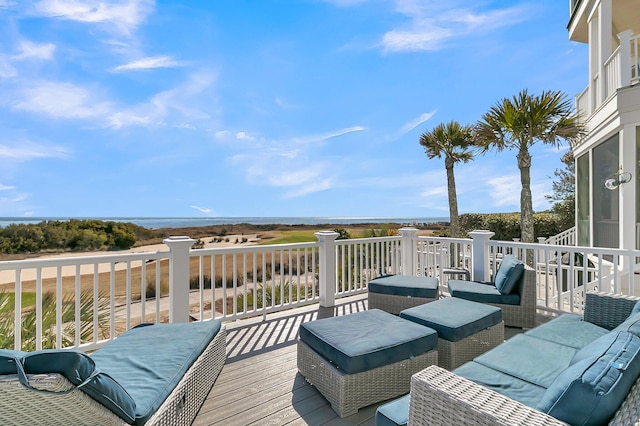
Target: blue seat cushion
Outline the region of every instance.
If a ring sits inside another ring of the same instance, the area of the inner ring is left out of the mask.
[[[596,339],[610,332],[603,328],[582,319],[581,316],[573,314],[565,314],[525,332],[526,335],[572,347],[576,349],[581,349]]]
[[[410,394],[407,395],[387,403],[378,407],[376,411],[375,422],[375,426],[406,426],[408,423],[410,398]]]
[[[506,295],[511,294],[516,289],[516,285],[523,273],[524,269],[524,264],[512,255],[504,256],[496,274],[495,281],[495,286],[500,293]]]
[[[22,363],[24,374],[47,374],[54,373],[62,375],[74,385],[79,387],[85,393],[128,423],[132,423],[135,418],[136,405],[135,401],[125,389],[111,376],[99,370],[91,357],[82,352],[74,350],[42,350],[23,354],[22,358],[17,358],[13,365],[13,371],[8,371],[5,367],[5,374],[17,374],[17,362]],[[9,355],[5,352],[4,356]]]
[[[347,374],[352,374],[395,363],[433,350],[437,345],[437,334],[434,330],[377,309],[373,309],[344,316],[323,319],[302,323],[300,327],[300,339],[321,356]]]
[[[448,341],[455,342],[500,323],[502,319],[502,312],[500,308],[453,297],[449,297],[426,304],[406,309],[400,312],[400,317],[434,329],[440,338]]]
[[[583,357],[578,357],[574,363],[555,379],[535,408],[569,424],[590,425],[604,424],[612,418],[640,374],[640,337],[627,332],[614,332],[614,339],[597,339]]]
[[[485,366],[544,388],[549,387],[554,380],[563,370],[567,368],[576,352],[577,349],[529,336],[521,334],[515,336],[493,349],[475,358],[474,361]]]
[[[547,389],[521,379],[488,367],[473,361],[466,363],[454,370],[456,374],[474,382],[484,387],[492,390],[530,407],[534,408],[538,403]]]
[[[438,279],[433,277],[403,276],[405,275],[386,275],[371,280],[368,285],[368,291],[373,293],[424,298],[438,298]]]
[[[451,296],[482,303],[488,303],[514,305],[520,305],[520,294],[503,294],[499,292],[495,286],[490,283],[482,283],[473,281],[455,280],[448,280],[448,286],[449,292]]]
[[[93,353],[92,357],[98,367],[116,380],[126,389],[136,403],[135,424],[142,425],[155,413],[188,370],[222,328],[219,320],[205,322],[158,324],[136,327],[124,333],[112,342]]]

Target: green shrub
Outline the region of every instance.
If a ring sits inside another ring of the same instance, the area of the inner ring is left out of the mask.
[[[464,214],[460,216],[461,226],[465,233],[475,230],[489,230],[495,233],[494,240],[509,241],[515,238],[520,238],[521,233],[520,228],[520,213],[496,213],[494,214]],[[558,234],[564,230],[562,226],[562,220],[557,214],[546,213],[535,213],[533,216],[535,237],[547,237]]]

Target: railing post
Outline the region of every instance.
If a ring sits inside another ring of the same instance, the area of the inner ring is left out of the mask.
[[[339,234],[333,231],[320,231],[314,234],[318,239],[320,244],[319,249],[319,288],[320,306],[325,307],[331,307],[335,306],[336,281],[336,269],[335,242]]]
[[[405,228],[400,228],[399,231],[402,238],[401,243],[401,271],[402,275],[408,275],[412,276],[416,274],[415,258],[416,252],[416,238],[418,230],[415,228],[407,227]]]
[[[623,32],[618,34],[620,45],[619,54],[620,52],[620,83],[620,87],[626,87],[631,85],[631,71],[632,67],[631,58],[631,43],[630,41],[633,34],[631,30],[627,30]]]
[[[489,255],[489,249],[488,242],[495,234],[494,232],[486,230],[475,230],[468,233],[473,240],[472,245],[473,249],[472,270],[472,279],[476,281],[486,281],[490,280]]]
[[[182,323],[189,322],[189,291],[190,269],[190,248],[196,241],[187,236],[173,236],[163,240],[170,250],[169,287],[169,300],[170,306],[169,323]]]

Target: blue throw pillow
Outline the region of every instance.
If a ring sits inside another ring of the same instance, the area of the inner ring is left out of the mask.
[[[598,339],[601,351],[596,351],[594,347],[588,357],[580,357],[555,379],[536,406],[537,409],[567,423],[586,426],[604,424],[613,417],[640,374],[640,338],[628,332],[618,332],[613,339]]]
[[[44,374],[55,373],[60,374],[91,397],[128,423],[132,423],[135,419],[135,403],[129,394],[114,380],[108,375],[96,369],[94,361],[87,355],[80,351],[68,350],[43,350],[25,354],[20,358],[16,358],[16,362],[21,362],[24,374]]]
[[[512,255],[505,255],[496,274],[496,277],[494,283],[499,292],[504,295],[511,294],[516,287],[518,281],[522,275],[524,270],[524,264]]]

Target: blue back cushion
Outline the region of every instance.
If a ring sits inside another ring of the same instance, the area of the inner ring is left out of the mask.
[[[640,374],[640,338],[628,332],[612,332],[615,338],[599,338],[575,355],[570,366],[558,376],[547,390],[536,408],[541,411],[570,424],[589,425],[605,424],[615,413],[626,397],[629,391]]]
[[[505,255],[496,274],[496,277],[494,282],[496,287],[501,294],[511,294],[516,289],[516,285],[523,273],[524,269],[524,264],[513,256],[511,255]]]
[[[0,375],[12,374],[16,374],[17,371],[15,363],[17,358],[21,358],[28,353],[25,352],[5,349],[0,349]]]
[[[135,403],[129,394],[113,379],[109,376],[96,370],[95,364],[89,356],[79,351],[67,350],[44,350],[25,354],[22,358],[25,374],[44,374],[55,373],[60,374],[72,383],[77,386],[90,379],[81,389],[84,392],[127,422],[132,423],[135,418]],[[14,374],[16,374],[14,364]]]

